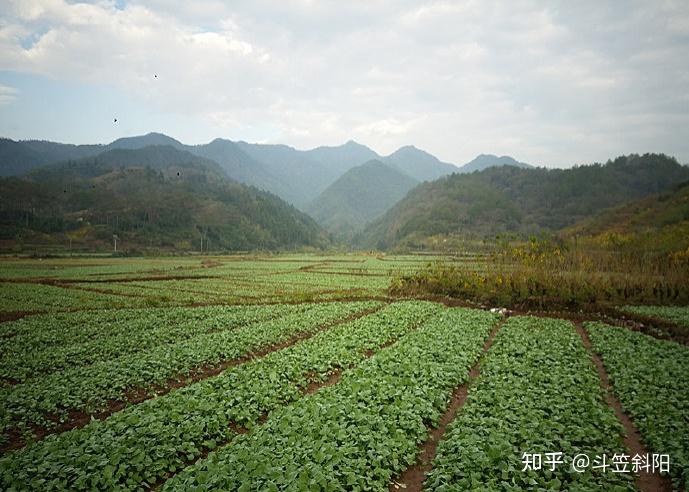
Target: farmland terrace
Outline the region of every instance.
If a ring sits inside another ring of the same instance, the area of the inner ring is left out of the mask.
[[[603,303],[592,307],[518,303],[501,305],[494,300],[399,288],[399,280],[412,277],[440,258],[426,255],[342,254],[278,254],[141,258],[0,258],[0,488],[4,490],[315,490],[352,491],[569,490],[662,491],[689,489],[689,347],[689,307]],[[486,255],[470,254],[442,257],[444,267],[479,275],[489,267]]]

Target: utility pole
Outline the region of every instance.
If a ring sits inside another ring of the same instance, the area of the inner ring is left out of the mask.
[[[114,251],[116,254],[117,250],[117,244],[118,236],[115,234],[113,234],[114,244]]]

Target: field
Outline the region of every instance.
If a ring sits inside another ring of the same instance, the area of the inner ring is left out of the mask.
[[[631,491],[689,490],[689,350],[686,345],[689,314],[687,307],[622,305],[589,312],[507,310],[436,295],[402,295],[393,283],[441,258],[429,256],[279,254],[268,256],[196,256],[157,258],[2,258],[0,264],[0,490],[281,490],[334,491],[594,490]],[[491,269],[487,255],[444,258],[442,264],[479,274]]]

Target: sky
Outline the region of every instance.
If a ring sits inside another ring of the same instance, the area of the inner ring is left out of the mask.
[[[0,1],[0,136],[16,139],[44,139],[72,143],[106,143],[120,137],[160,131],[188,144],[205,143],[217,137],[265,143],[282,143],[303,149],[324,145],[338,145],[352,139],[386,155],[404,145],[414,145],[459,166],[481,153],[512,156],[524,162],[553,168],[602,161],[627,153],[663,152],[689,163],[689,1],[418,1],[200,0],[173,2],[165,0],[70,2],[62,0]]]

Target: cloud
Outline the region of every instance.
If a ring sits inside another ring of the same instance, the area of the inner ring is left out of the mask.
[[[198,134],[198,127],[208,128],[208,139],[220,136],[287,143],[302,148],[357,139],[383,153],[411,143],[460,164],[483,152],[514,155],[517,159],[543,165],[561,165],[598,160],[633,151],[662,150],[689,161],[689,111],[686,88],[689,77],[689,6],[684,2],[633,2],[622,4],[591,2],[410,1],[331,2],[253,0],[180,2],[148,1],[72,3],[60,0],[22,0],[0,6],[0,69],[34,74],[80,84],[115,88],[156,113],[186,117],[195,130],[177,127],[177,138]]]
[[[0,106],[8,105],[9,104],[16,100],[18,94],[18,90],[16,88],[2,85],[0,85]]]

